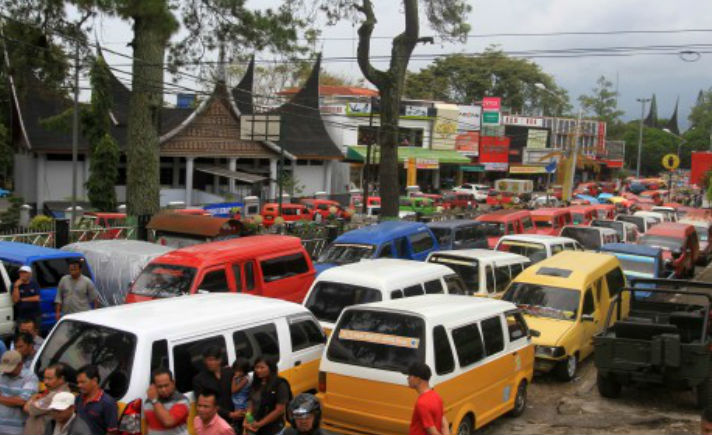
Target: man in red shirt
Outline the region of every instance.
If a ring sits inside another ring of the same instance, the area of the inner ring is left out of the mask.
[[[144,409],[144,413],[148,427],[148,435],[188,435],[187,420],[190,410],[190,404],[187,398],[176,391],[175,383],[171,371],[166,369],[159,368],[152,375],[152,382],[147,392],[147,398]]]
[[[414,409],[409,431],[409,435],[450,435],[449,425],[444,414],[443,404],[442,399],[437,392],[430,388],[429,383],[431,376],[431,370],[426,364],[417,362],[411,365],[408,370],[408,385],[417,391],[418,395]]]

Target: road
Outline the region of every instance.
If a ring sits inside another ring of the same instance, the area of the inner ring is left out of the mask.
[[[502,417],[477,432],[484,435],[507,434],[634,434],[687,434],[700,433],[700,411],[694,407],[694,394],[690,391],[671,392],[663,388],[653,387],[624,388],[621,397],[617,399],[605,399],[599,395],[596,385],[596,370],[591,357],[581,363],[577,377],[571,382],[563,383],[548,375],[537,376],[529,389],[527,411],[519,418]],[[696,269],[697,279],[712,282],[712,267]]]

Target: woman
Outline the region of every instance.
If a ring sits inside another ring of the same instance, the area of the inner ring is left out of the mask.
[[[276,361],[266,357],[261,357],[256,360],[254,367],[254,373],[255,379],[252,385],[247,413],[244,423],[245,434],[268,435],[279,435],[285,428],[285,410],[291,398],[291,392],[289,384],[284,378],[279,377]]]

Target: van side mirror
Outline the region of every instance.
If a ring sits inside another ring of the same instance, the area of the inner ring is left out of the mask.
[[[584,322],[593,322],[594,320],[594,319],[593,315],[589,314],[585,314],[581,316],[581,320]]]
[[[541,335],[540,331],[533,329],[529,329],[529,336],[532,337],[540,337]]]

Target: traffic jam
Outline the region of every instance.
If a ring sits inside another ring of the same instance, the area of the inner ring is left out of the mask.
[[[194,390],[211,357],[223,367],[257,380],[257,368],[270,359],[293,398],[309,392],[318,398],[320,424],[325,433],[391,435],[408,433],[418,393],[414,379],[425,380],[442,399],[444,425],[437,433],[470,434],[504,416],[526,418],[529,391],[542,377],[566,384],[576,379],[583,363],[595,365],[598,395],[613,401],[625,390],[653,384],[668,390],[691,390],[698,408],[709,404],[712,284],[694,280],[695,274],[712,260],[712,211],[700,207],[699,194],[671,197],[665,178],[578,184],[571,201],[562,201],[562,189],[554,185],[545,195],[535,196],[525,180],[500,180],[491,185],[465,184],[437,195],[411,190],[400,202],[401,219],[377,222],[380,197],[354,197],[349,205],[315,199],[293,204],[264,204],[253,217],[244,209],[234,220],[284,228],[301,221],[321,223],[356,220],[355,210],[366,210],[373,222],[336,235],[315,255],[302,239],[275,231],[239,237],[179,238],[177,229],[165,229],[157,244],[127,239],[72,243],[61,250],[0,241],[1,274],[7,289],[28,269],[40,290],[39,335],[46,337],[31,359],[30,369],[39,380],[58,363],[81,373],[84,365],[96,366],[102,390],[116,401],[119,414],[114,433],[146,434],[148,410],[155,413],[156,399],[150,396],[156,370],[169,369],[176,390],[190,401],[187,431],[201,433],[192,423],[200,407]],[[93,308],[64,315],[56,306],[68,264],[94,284],[98,297]],[[0,321],[0,331],[11,336],[13,303],[8,292],[0,294],[5,321]],[[224,419],[240,419],[246,433],[260,433],[250,414],[231,408]],[[180,211],[181,219],[217,219],[197,212]],[[198,233],[208,226],[182,225]],[[222,220],[216,232],[227,231]],[[427,365],[427,374],[413,370]]]

